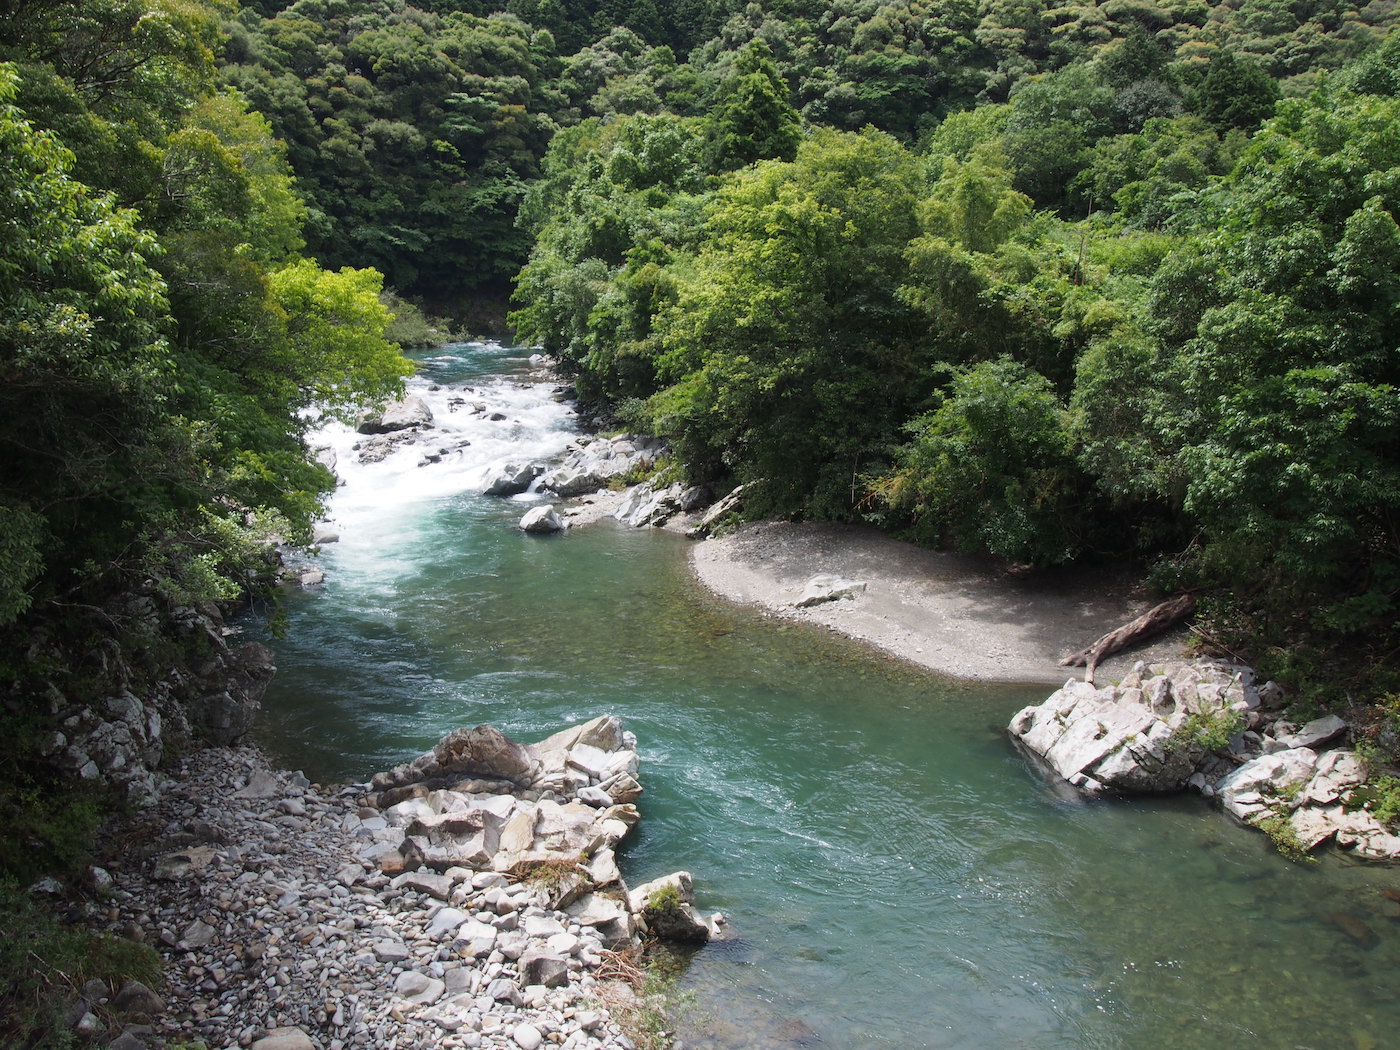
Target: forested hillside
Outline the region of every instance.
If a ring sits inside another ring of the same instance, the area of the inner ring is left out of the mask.
[[[386,335],[393,303],[413,302],[458,320],[505,314],[518,337],[552,352],[594,410],[672,443],[671,473],[721,492],[745,484],[747,513],[872,522],[903,536],[1031,567],[1102,557],[1137,559],[1162,591],[1195,591],[1208,638],[1320,702],[1348,705],[1375,760],[1400,758],[1400,146],[1400,15],[1393,0],[1114,0],[1058,5],[1042,0],[640,0],[297,0],[0,0],[0,642],[4,647],[2,876],[16,858],[68,863],[93,811],[50,804],[65,775],[38,757],[63,707],[130,686],[131,657],[170,666],[148,612],[238,595],[259,576],[267,537],[302,537],[332,479],[305,445],[313,419],[395,391],[408,366]]]

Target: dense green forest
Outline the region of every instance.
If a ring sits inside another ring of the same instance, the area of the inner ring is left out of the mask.
[[[1035,566],[1094,556],[1142,557],[1163,589],[1196,588],[1220,640],[1301,679],[1349,688],[1330,657],[1386,675],[1396,660],[1400,541],[1396,533],[1397,199],[1395,3],[1046,3],[1036,0],[635,3],[588,0],[307,0],[207,6],[187,0],[10,0],[0,36],[7,196],[2,331],[6,360],[1,615],[10,624],[83,591],[153,577],[174,592],[229,594],[250,561],[253,533],[302,530],[329,480],[302,441],[312,405],[331,412],[392,388],[404,367],[385,342],[380,287],[460,318],[475,300],[514,296],[513,330],[556,355],[594,407],[673,442],[676,470],[695,482],[748,485],[748,512],[876,522],[905,536]]]

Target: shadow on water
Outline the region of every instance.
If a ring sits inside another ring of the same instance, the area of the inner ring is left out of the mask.
[[[1400,1026],[1390,980],[1400,959],[1400,905],[1381,894],[1400,879],[1337,861],[1295,867],[1194,799],[1084,804],[1050,787],[1008,744],[1001,728],[1020,705],[1042,698],[1043,690],[958,684],[887,661],[852,643],[716,601],[696,588],[679,537],[604,524],[542,541],[513,528],[528,502],[480,498],[470,486],[491,464],[465,459],[445,466],[455,485],[407,460],[373,469],[353,464],[352,436],[336,435],[347,483],[332,505],[343,540],[325,553],[326,588],[291,596],[278,676],[265,702],[264,742],[281,760],[319,780],[356,780],[420,752],[454,726],[488,722],[525,741],[604,712],[617,713],[641,741],[644,817],[622,859],[633,883],[683,868],[695,874],[701,908],[726,912],[737,939],[703,948],[678,979],[688,1004],[678,1027],[688,1046],[729,1050],[807,1046],[1067,1050],[1196,1050],[1210,1046],[1379,1050]],[[494,375],[524,367],[505,352],[464,347],[433,372],[443,398],[469,383],[477,398],[502,397],[513,437],[499,442],[485,417],[451,417],[481,456],[561,451],[572,432],[544,392]]]

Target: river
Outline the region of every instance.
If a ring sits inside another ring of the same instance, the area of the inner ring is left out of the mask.
[[[679,868],[694,873],[701,908],[725,912],[737,937],[701,950],[683,972],[679,1030],[688,1046],[724,1049],[777,1047],[1122,1050],[1379,1050],[1399,1032],[1400,906],[1381,895],[1400,875],[1336,860],[1295,866],[1194,798],[1084,804],[1051,789],[1013,752],[1002,730],[1012,713],[1045,690],[957,683],[906,667],[842,639],[733,606],[706,594],[688,575],[683,538],[656,530],[627,530],[609,521],[550,537],[525,536],[513,526],[533,498],[505,500],[477,494],[492,464],[558,455],[575,435],[571,415],[517,351],[465,343],[426,355],[411,386],[434,407],[443,447],[471,443],[421,467],[421,447],[368,466],[354,462],[354,433],[338,425],[325,431],[345,482],[330,506],[341,540],[324,548],[325,586],[290,595],[276,678],[264,702],[262,742],[280,762],[323,782],[361,779],[426,749],[452,727],[489,723],[524,741],[603,713],[615,713],[640,740],[643,820],[621,860],[632,885]]]

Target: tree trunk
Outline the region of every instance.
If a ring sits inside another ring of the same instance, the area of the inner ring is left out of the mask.
[[[1096,666],[1103,659],[1141,640],[1165,631],[1186,619],[1195,611],[1195,597],[1188,593],[1176,596],[1159,604],[1128,623],[1103,636],[1087,648],[1060,661],[1060,666],[1086,666],[1085,681],[1093,685]]]

